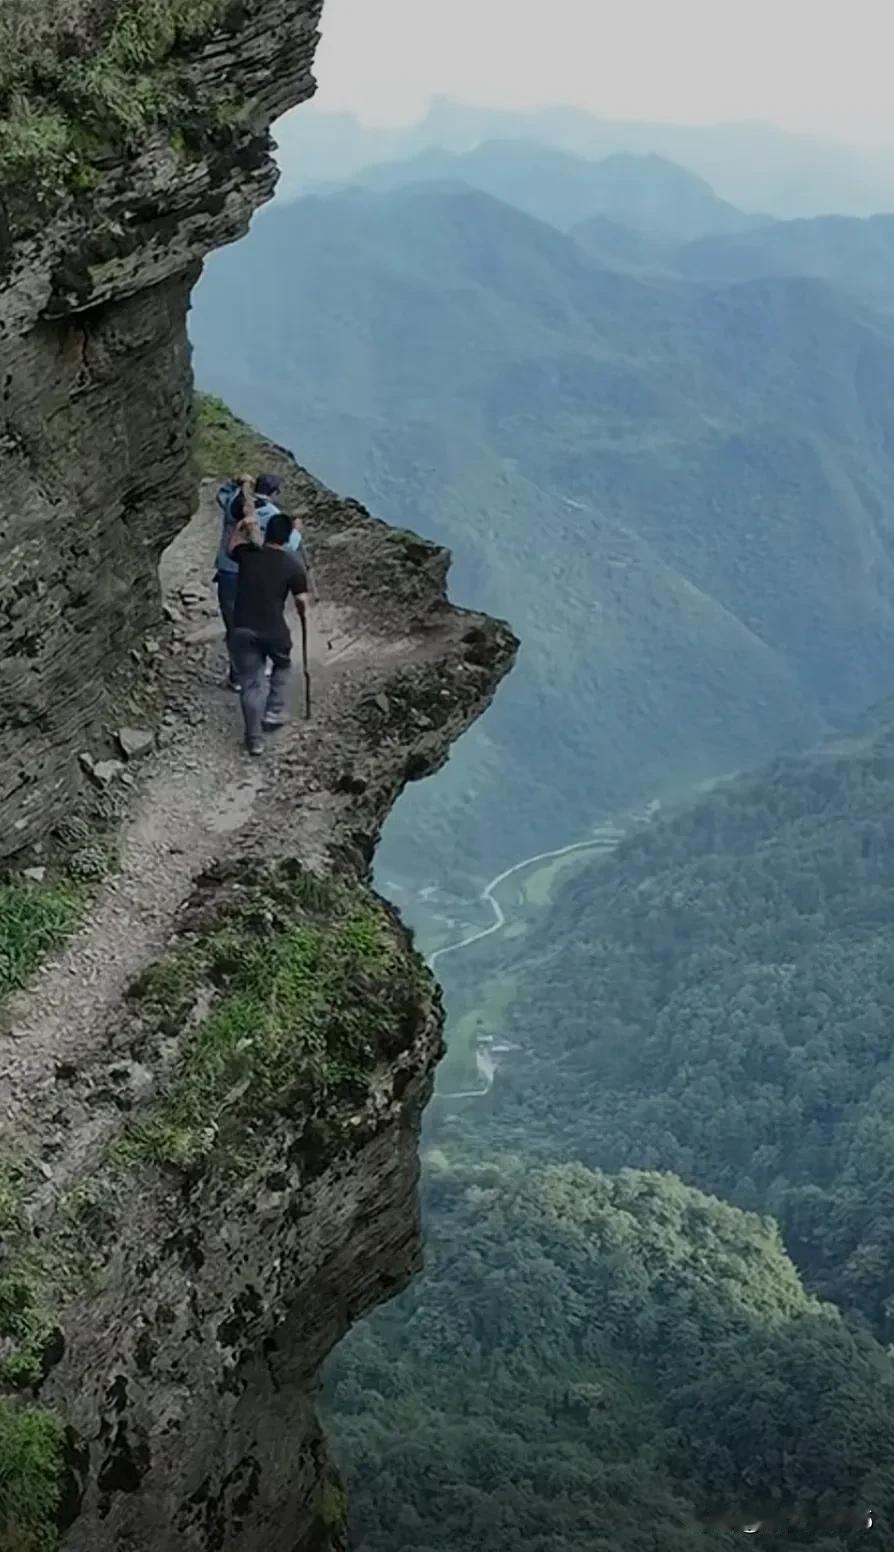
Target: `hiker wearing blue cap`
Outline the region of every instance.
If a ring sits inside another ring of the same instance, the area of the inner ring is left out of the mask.
[[[223,514],[215,572],[219,607],[226,634],[229,658],[229,686],[238,693],[240,685],[232,644],[239,569],[231,554],[230,545],[234,531],[242,523],[246,513],[244,484],[231,479],[221,486],[217,494],[217,502]],[[275,474],[266,473],[259,475],[253,483],[253,505],[262,543],[269,520],[281,511],[274,498],[279,496],[281,482]],[[287,547],[293,554],[301,549],[302,539],[297,525],[294,521]]]

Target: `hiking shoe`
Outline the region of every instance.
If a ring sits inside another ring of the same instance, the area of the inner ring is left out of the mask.
[[[274,715],[264,717],[262,725],[265,731],[271,732],[279,730],[286,724],[287,717]]]
[[[247,742],[246,746],[248,754],[254,757],[262,756],[264,752],[264,745],[262,739],[255,739]]]
[[[241,693],[242,689],[242,684],[230,678],[227,683],[229,690],[235,693]]]

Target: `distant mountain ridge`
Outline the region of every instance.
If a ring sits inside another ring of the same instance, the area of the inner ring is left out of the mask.
[[[372,165],[351,180],[353,185],[378,192],[416,185],[468,185],[564,230],[594,217],[603,217],[641,236],[660,242],[682,243],[705,235],[740,234],[766,222],[764,218],[746,214],[719,198],[707,183],[661,156],[618,153],[597,162],[529,142],[494,140],[462,154],[437,149],[419,153],[405,161]]]
[[[782,218],[837,213],[862,216],[894,210],[894,148],[863,149],[792,134],[769,125],[753,123],[700,126],[603,120],[577,109],[560,108],[518,112],[478,108],[439,98],[418,123],[392,129],[373,129],[347,114],[329,114],[313,109],[283,119],[277,129],[284,169],[283,196],[289,198],[306,191],[310,181],[347,181],[372,163],[402,159],[435,148],[466,152],[490,139],[518,139],[550,146],[577,156],[600,159],[617,152],[654,153],[674,161],[700,177],[733,205]]]
[[[877,306],[894,312],[894,215],[883,214],[861,219],[832,216],[776,223],[731,236],[706,236],[680,248],[666,261],[676,274],[710,284],[727,284],[773,275],[803,276],[823,280],[863,297]]]

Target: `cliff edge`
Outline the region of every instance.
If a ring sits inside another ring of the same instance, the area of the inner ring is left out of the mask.
[[[238,235],[275,181],[265,124],[310,91],[319,0],[66,2],[11,10],[0,24],[0,44],[18,24],[17,78],[1,67],[0,167],[5,179],[0,327],[4,382],[0,835],[9,870],[0,884],[0,1454],[1,1552],[322,1552],[344,1544],[344,1501],[313,1412],[318,1365],[354,1318],[405,1284],[419,1258],[417,1129],[441,1047],[441,1001],[394,912],[369,889],[369,866],[380,825],[404,784],[435,769],[511,667],[516,643],[506,627],[448,604],[446,553],[340,499],[213,404],[199,411],[205,479],[196,505],[193,398],[184,317],[202,253]],[[228,694],[209,578],[217,531],[212,479],[247,464],[280,471],[289,508],[302,516],[321,600],[311,631],[312,719],[295,718],[259,768],[241,753],[236,702]],[[29,195],[36,137],[51,153]]]

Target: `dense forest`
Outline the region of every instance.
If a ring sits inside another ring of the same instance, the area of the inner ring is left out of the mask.
[[[520,1545],[543,1552],[697,1552],[760,1522],[759,1543],[838,1549],[864,1533],[867,1509],[883,1536],[894,1501],[891,1334],[894,1329],[894,1076],[890,1034],[894,1012],[894,723],[883,722],[753,775],[720,783],[698,802],[637,829],[612,852],[582,866],[559,887],[538,947],[525,937],[501,946],[502,973],[515,990],[504,1023],[515,1050],[486,1101],[433,1121],[426,1184],[429,1268],[408,1295],[354,1334],[336,1357],[329,1406],[351,1490],[361,1552],[387,1552],[397,1543],[408,1552],[500,1552]],[[496,950],[486,942],[469,949],[464,973],[469,993]]]
[[[882,1535],[888,1523],[876,1506],[894,1499],[894,1370],[882,1349],[834,1310],[805,1293],[770,1221],[740,1212],[663,1175],[630,1171],[611,1178],[574,1164],[533,1169],[523,1158],[480,1165],[433,1156],[428,1171],[429,1267],[410,1293],[347,1339],[330,1370],[327,1406],[345,1464],[361,1552],[606,1552],[691,1552],[740,1545],[741,1527],[761,1520],[760,1545],[802,1544],[832,1552],[861,1531],[869,1508]]]
[[[762,775],[721,784],[700,804],[635,836],[567,884],[542,935],[545,947],[516,968],[518,996],[506,1025],[527,1048],[497,1089],[493,1121],[500,1134],[546,1156],[572,1156],[608,1170],[628,1166],[666,1169],[743,1207],[774,1213],[788,1247],[812,1288],[864,1314],[885,1338],[894,1330],[894,1060],[890,1035],[894,1018],[894,729],[889,725],[846,746],[779,763]]]

